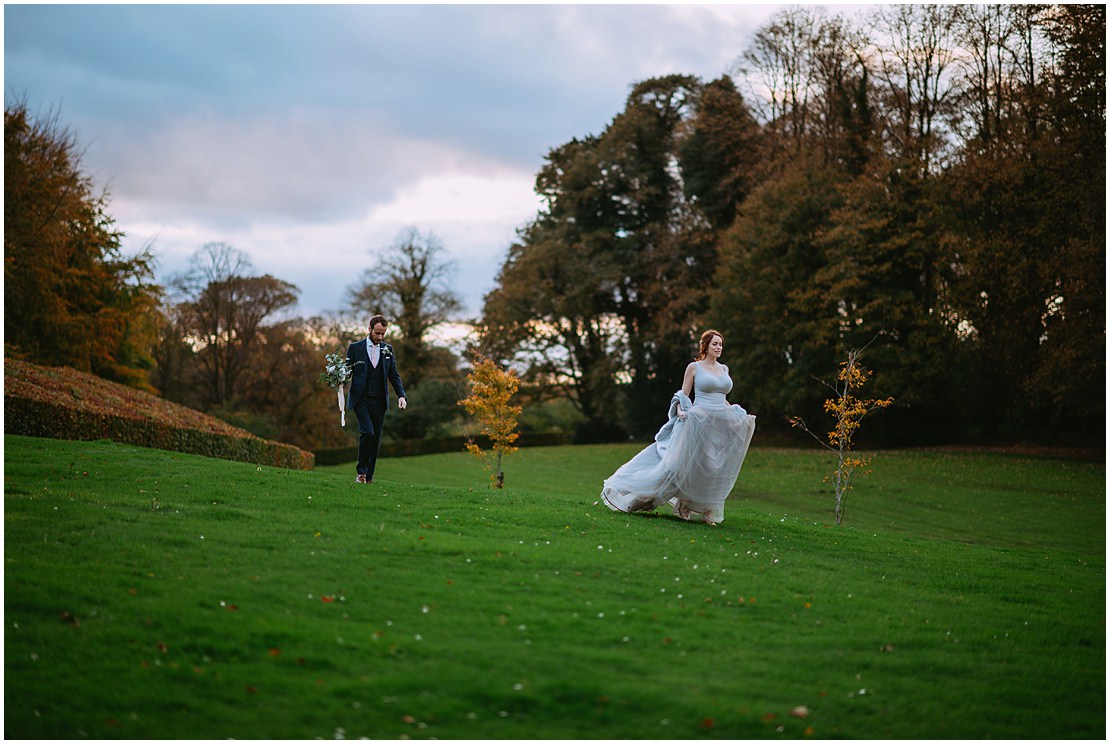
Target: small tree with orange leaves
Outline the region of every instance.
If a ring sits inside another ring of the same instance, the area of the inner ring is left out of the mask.
[[[833,474],[836,498],[835,507],[835,519],[837,526],[841,524],[843,513],[843,499],[852,486],[852,477],[858,469],[865,468],[870,464],[870,458],[860,458],[851,454],[853,436],[859,429],[862,419],[873,410],[890,406],[894,400],[891,396],[883,400],[857,398],[853,393],[865,384],[870,375],[858,362],[863,349],[853,349],[848,352],[848,360],[842,364],[834,384],[818,380],[831,389],[835,395],[824,402],[824,410],[835,419],[835,428],[827,434],[827,443],[811,431],[800,417],[787,417],[793,427],[800,428],[808,433],[823,446],[837,454],[837,467]]]
[[[458,403],[479,422],[482,434],[490,440],[490,451],[484,451],[468,435],[466,449],[480,459],[487,471],[491,471],[491,483],[497,488],[503,488],[502,458],[518,449],[513,444],[519,436],[517,430],[517,416],[523,411],[520,406],[510,405],[510,400],[519,388],[519,379],[512,370],[505,370],[488,358],[475,358],[468,380],[472,388],[469,396]]]

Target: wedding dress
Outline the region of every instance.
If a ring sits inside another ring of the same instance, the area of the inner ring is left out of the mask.
[[[698,363],[695,372],[693,401],[681,390],[673,396],[668,412],[668,421],[655,436],[655,441],[622,466],[603,483],[602,498],[611,509],[624,512],[648,511],[669,502],[680,517],[687,518],[691,512],[702,514],[705,521],[714,525],[723,520],[724,503],[733,487],[747,453],[755,428],[755,417],[738,405],[730,405],[725,397],[734,385],[724,364],[719,374],[714,374]],[[685,419],[678,416],[679,410],[685,412]]]

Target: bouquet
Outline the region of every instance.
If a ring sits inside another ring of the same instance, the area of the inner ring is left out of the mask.
[[[325,354],[325,368],[318,380],[336,389],[339,408],[341,415],[341,426],[345,426],[344,386],[350,382],[353,372],[353,367],[342,353],[329,354]]]

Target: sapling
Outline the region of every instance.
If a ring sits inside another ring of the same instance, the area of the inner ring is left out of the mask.
[[[502,469],[502,458],[519,449],[513,445],[519,436],[517,429],[517,417],[522,411],[521,407],[509,403],[519,387],[519,379],[513,370],[505,370],[488,358],[476,358],[467,379],[471,386],[470,394],[458,403],[477,419],[481,431],[491,442],[489,451],[485,451],[471,438],[467,437],[466,450],[479,458],[487,470],[491,472],[491,482],[495,488],[502,488],[504,483],[504,473]]]
[[[852,479],[857,470],[868,468],[871,458],[857,457],[851,453],[853,438],[865,416],[873,410],[890,406],[894,401],[893,396],[882,400],[857,398],[854,392],[863,387],[871,374],[858,363],[863,349],[853,349],[848,351],[847,361],[841,363],[835,382],[819,381],[835,393],[824,402],[824,410],[834,418],[835,428],[827,434],[827,442],[812,431],[800,417],[786,417],[792,426],[804,430],[823,446],[837,455],[837,467],[833,473],[835,493],[835,521],[838,526],[842,523],[844,497],[852,486]]]

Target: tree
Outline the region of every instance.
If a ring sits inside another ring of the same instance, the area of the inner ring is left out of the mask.
[[[512,245],[498,275],[496,285],[485,297],[479,349],[485,355],[502,359],[514,359],[527,367],[524,377],[537,401],[553,398],[566,398],[585,419],[582,430],[591,436],[604,439],[614,435],[619,417],[616,374],[619,370],[620,329],[606,287],[610,286],[611,257],[595,247],[600,239],[584,231],[586,226],[570,219],[561,224],[541,217],[521,231],[521,239]],[[549,154],[549,167],[554,167],[568,150],[584,145],[576,140]],[[580,166],[575,155],[568,158],[569,176]]]
[[[742,54],[740,72],[756,91],[762,91],[763,95],[752,96],[763,119],[783,143],[790,143],[794,152],[801,151],[810,127],[812,99],[815,93],[816,71],[813,62],[817,25],[823,10],[819,8],[798,6],[781,10],[757,31],[751,44]]]
[[[863,349],[850,349],[847,355],[847,361],[842,362],[835,383],[822,382],[835,394],[824,402],[824,410],[835,419],[834,429],[827,433],[828,443],[812,432],[801,417],[789,417],[790,424],[807,432],[822,445],[837,455],[837,467],[833,473],[835,494],[835,521],[838,526],[842,523],[844,497],[852,487],[852,480],[857,470],[868,467],[870,459],[851,455],[853,439],[866,415],[872,411],[892,405],[894,399],[890,397],[881,400],[857,398],[855,393],[866,383],[870,374],[858,363]]]
[[[735,218],[737,208],[759,181],[766,162],[763,150],[765,146],[761,130],[745,101],[730,78],[723,77],[706,85],[695,102],[695,113],[678,147],[678,155],[686,198],[705,219],[712,230],[717,231],[728,227]]]
[[[1087,438],[1105,436],[1106,344],[1106,188],[1105,53],[1106,5],[1058,5],[1045,17],[1045,32],[1053,45],[1054,63],[1047,76],[1048,137],[1042,139],[1032,162],[1050,184],[1041,194],[1047,205],[1043,234],[1052,259],[1043,265],[1052,291],[1043,298],[1043,342],[1038,350],[1037,370],[1028,387],[1040,415]]]
[[[182,329],[193,344],[198,358],[205,392],[204,403],[206,407],[235,405],[245,392],[245,376],[260,345],[264,343],[263,328],[276,314],[294,305],[299,291],[294,285],[269,275],[249,276],[253,268],[246,254],[224,243],[208,243],[190,258],[190,270],[171,279],[171,286],[181,299],[180,308]]]
[[[519,387],[519,381],[513,370],[504,370],[491,360],[477,357],[467,378],[471,386],[470,394],[458,403],[479,421],[481,433],[488,437],[491,443],[489,453],[469,438],[465,448],[480,459],[486,469],[491,471],[491,482],[498,490],[504,486],[504,475],[502,468],[502,459],[518,449],[512,444],[518,439],[517,419],[523,408],[510,402]]]
[[[612,437],[622,429],[642,435],[658,424],[650,403],[668,397],[675,388],[691,344],[695,317],[707,307],[716,254],[703,213],[699,214],[683,185],[679,150],[702,88],[696,77],[673,75],[635,83],[621,112],[601,135],[574,140],[550,152],[537,180],[536,190],[545,200],[545,207],[511,248],[498,279],[498,287],[485,298],[485,348],[501,348],[500,358],[519,350],[532,354],[528,376],[568,390],[587,420],[582,431],[595,438]]]
[[[839,187],[841,202],[830,214],[815,241],[825,256],[825,265],[815,276],[815,289],[833,302],[838,326],[833,349],[851,348],[877,336],[883,340],[872,349],[876,365],[884,371],[875,380],[879,391],[901,390],[899,407],[885,420],[892,425],[888,435],[926,441],[961,436],[966,412],[959,402],[968,398],[970,375],[952,375],[952,369],[966,369],[971,362],[969,350],[961,337],[959,307],[953,292],[957,260],[948,229],[948,216],[941,206],[940,183],[914,169],[901,168],[899,163],[879,160],[862,176]]]
[[[121,235],[107,211],[107,193],[95,194],[91,179],[80,171],[81,152],[75,136],[54,117],[35,117],[22,102],[5,108],[4,180],[5,312],[5,352],[42,364],[64,365],[138,387],[150,387],[146,377],[153,362],[150,355],[156,332],[156,311],[162,289],[153,283],[153,259],[147,246],[132,257],[121,254]]]
[[[408,387],[417,388],[423,379],[426,367],[426,338],[432,330],[457,318],[463,307],[458,295],[449,285],[455,269],[454,264],[441,259],[444,249],[441,242],[433,233],[423,234],[415,227],[408,227],[400,233],[392,245],[381,253],[373,267],[363,272],[359,282],[349,289],[349,306],[357,313],[364,313],[367,317],[379,313],[387,317],[399,332],[395,342],[399,359],[404,360]]]
[[[297,318],[263,324],[259,330],[259,341],[241,381],[242,390],[233,415],[241,417],[241,425],[257,434],[267,431],[267,436],[308,449],[346,446],[352,442],[352,430],[340,428],[335,390],[318,384],[319,374],[324,365],[325,347],[321,346],[311,324]]]
[[[838,167],[850,176],[860,175],[874,154],[874,120],[872,98],[871,69],[865,57],[867,42],[865,34],[849,25],[842,17],[820,21],[816,27],[811,59],[817,92],[813,105],[812,149],[821,153],[824,164]]]
[[[1105,372],[1105,232],[1104,8],[1093,6],[1006,6],[1004,13],[996,9],[964,9],[965,42],[972,65],[964,80],[970,125],[963,127],[964,145],[943,180],[941,203],[949,216],[958,269],[953,286],[957,310],[979,361],[972,376],[983,384],[971,399],[980,407],[979,419],[993,423],[988,433],[1005,437],[1041,435],[1047,428],[1103,437]]]
[[[720,238],[720,268],[707,322],[722,331],[728,341],[730,364],[744,374],[746,407],[760,412],[761,420],[774,422],[791,411],[816,409],[820,402],[809,391],[808,380],[832,366],[839,341],[838,303],[816,279],[827,264],[825,250],[817,238],[842,200],[834,174],[829,169],[812,165],[787,169],[778,177],[759,186],[742,205],[737,220]]]
[[[880,80],[884,83],[883,96],[888,139],[891,155],[927,173],[933,170],[948,144],[943,126],[952,109],[956,90],[953,80],[958,11],[956,5],[907,4],[880,6],[872,15],[872,23],[882,37],[879,46],[877,67]]]

